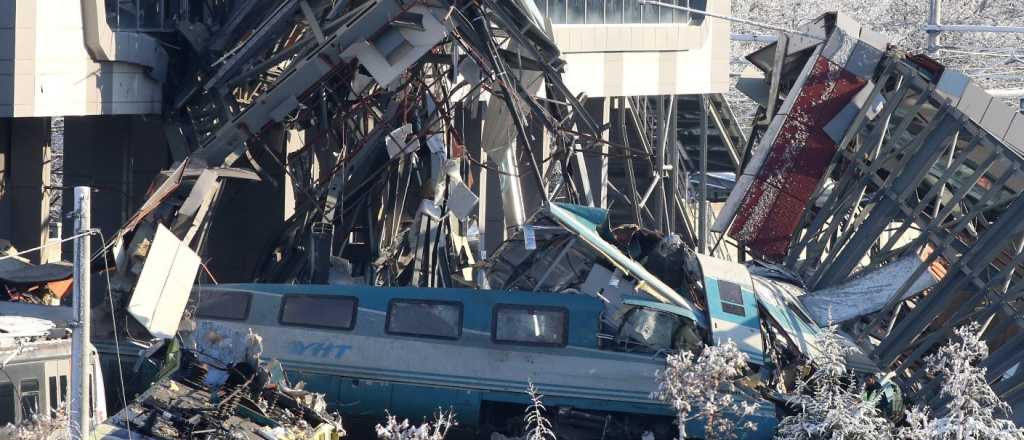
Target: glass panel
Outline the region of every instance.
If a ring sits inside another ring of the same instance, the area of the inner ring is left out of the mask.
[[[566,0],[548,0],[548,14],[553,24],[558,24],[565,23],[566,17]]]
[[[660,21],[662,23],[672,23],[675,10],[671,8],[659,7]],[[671,0],[670,1],[666,3],[671,3]]]
[[[744,304],[740,287],[734,283],[719,280],[717,281],[720,298],[725,301],[735,304],[742,305]]]
[[[638,2],[630,0],[623,0],[624,16],[623,23],[640,23],[641,15],[641,6]]]
[[[136,30],[138,27],[138,9],[137,0],[107,0],[116,2],[117,20],[119,30]]]
[[[140,3],[140,28],[153,30],[162,28],[162,1],[154,0],[147,0]]]
[[[679,319],[671,315],[649,309],[634,309],[623,328],[622,337],[641,344],[657,349],[670,349],[673,337],[679,324]]]
[[[106,0],[105,5],[105,9],[108,23],[111,27],[115,29],[119,29],[117,5],[117,0]]]
[[[22,413],[22,419],[24,420],[39,413],[39,383],[37,379],[27,379],[20,382],[20,397]]]
[[[602,24],[606,21],[604,17],[605,11],[605,0],[587,0],[587,13],[586,22],[589,24]]]
[[[13,384],[9,383],[0,383],[0,426],[4,426],[15,423],[16,416],[15,411],[16,404],[15,399],[15,394]]]
[[[605,0],[605,12],[606,16],[605,21],[612,24],[622,23],[623,5],[623,1],[632,1],[630,0]]]
[[[302,295],[285,295],[283,302],[279,323],[303,326],[320,327],[349,330],[353,328],[356,309],[356,299],[352,297],[341,297]]]
[[[585,22],[585,10],[586,0],[568,0],[568,14],[566,19],[566,23],[573,24],[581,24]]]
[[[642,23],[659,23],[659,15],[658,11],[660,7],[648,4],[643,6],[641,20]]]
[[[445,303],[421,301],[393,301],[389,307],[387,322],[387,332],[394,333],[447,338],[458,338],[461,334],[461,325],[462,305],[458,303]]]
[[[506,342],[549,345],[566,345],[566,338],[567,318],[564,310],[535,309],[513,306],[498,306],[495,316],[494,339],[498,342]]]
[[[705,11],[707,10],[707,0],[689,0],[689,8],[698,10]],[[703,23],[705,16],[701,14],[693,14],[689,14],[690,24],[695,25],[700,25]]]
[[[685,11],[677,10],[674,13],[674,23],[688,23],[690,17],[690,13]],[[675,0],[677,5],[685,7],[689,7],[691,1],[687,0]]]
[[[68,376],[64,375],[60,375],[60,400],[63,404],[63,402],[67,402],[68,390]]]
[[[744,307],[733,304],[723,302],[721,303],[723,312],[742,317],[746,317]]]
[[[57,410],[59,406],[58,398],[58,394],[57,377],[51,375],[48,379],[48,385],[49,409],[51,414],[54,414]]]
[[[245,292],[231,291],[199,291],[197,294],[199,298],[199,305],[197,315],[202,318],[206,318],[228,320],[243,320],[247,319],[251,300],[251,295]]]

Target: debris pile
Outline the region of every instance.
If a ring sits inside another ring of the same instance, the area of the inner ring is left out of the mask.
[[[140,434],[154,439],[249,439],[274,440],[297,439],[331,440],[346,436],[340,416],[327,412],[323,395],[303,390],[303,384],[289,385],[279,362],[273,361],[262,365],[258,360],[259,336],[249,334],[249,345],[243,349],[241,358],[234,362],[223,361],[226,351],[211,354],[214,350],[181,350],[178,340],[173,340],[147,358],[160,362],[155,382],[124,409],[97,428],[96,433],[104,438],[127,439]],[[222,345],[225,341],[211,331],[206,334],[206,349]]]

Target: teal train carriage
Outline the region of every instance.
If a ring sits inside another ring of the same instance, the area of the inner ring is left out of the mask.
[[[487,437],[490,432],[514,433],[522,428],[523,409],[529,401],[525,391],[530,381],[539,389],[562,438],[639,438],[646,430],[665,440],[677,433],[671,407],[650,397],[657,387],[656,371],[664,367],[664,354],[697,346],[706,340],[707,321],[684,308],[635,297],[623,298],[619,328],[610,328],[600,320],[606,304],[596,298],[584,295],[464,289],[388,288],[358,286],[240,284],[196,287],[192,294],[198,305],[195,341],[230,338],[242,341],[249,330],[264,336],[262,358],[280,360],[291,382],[304,381],[307,389],[326,394],[329,405],[348,417],[381,419],[386,411],[414,421],[429,417],[440,408],[455,410],[459,423]],[[739,397],[761,403],[752,420],[760,426],[755,436],[770,438],[776,421],[774,406],[752,393]],[[700,433],[703,427],[694,423],[687,432]]]

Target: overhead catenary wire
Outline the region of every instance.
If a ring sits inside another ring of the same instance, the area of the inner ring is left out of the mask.
[[[104,273],[106,288],[111,315],[111,323],[113,330],[113,336],[117,363],[118,375],[120,383],[120,393],[124,408],[128,407],[125,389],[125,385],[119,341],[114,304],[109,274],[110,270],[108,259],[104,257],[103,260],[105,269]],[[88,232],[94,233],[98,236],[104,249],[106,248],[106,241],[104,236],[99,229],[93,229]],[[132,432],[128,428],[128,440],[132,440]]]

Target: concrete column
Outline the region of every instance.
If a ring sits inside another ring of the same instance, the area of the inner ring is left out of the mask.
[[[12,120],[10,127],[9,148],[10,154],[7,184],[9,189],[5,198],[9,200],[9,206],[11,222],[10,240],[17,249],[23,250],[39,246],[46,243],[48,235],[49,211],[50,200],[47,189],[50,179],[49,118],[18,118]],[[44,252],[33,252],[25,256],[29,258],[35,263],[47,262],[48,254]]]
[[[163,125],[158,119],[135,116],[79,116],[65,117],[63,174],[64,178],[62,196],[66,202],[73,199],[71,189],[75,186],[91,186],[94,190],[92,201],[93,211],[92,226],[99,229],[107,238],[115,233],[145,200],[147,192],[156,175],[171,164],[170,153]],[[73,222],[65,217],[63,228],[66,237],[73,229]],[[71,243],[67,242],[63,250],[65,255],[72,255]],[[71,204],[67,202],[62,205],[65,214],[73,210]]]

